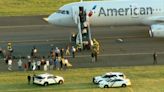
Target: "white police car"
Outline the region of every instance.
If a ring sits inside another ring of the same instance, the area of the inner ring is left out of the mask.
[[[46,86],[50,84],[63,84],[64,82],[64,78],[59,76],[55,76],[52,74],[44,73],[46,74],[42,74],[34,76],[33,84],[34,82],[34,84],[38,84]]]
[[[126,77],[123,73],[119,72],[107,72],[109,73],[105,73],[105,74],[101,76],[97,76],[92,79],[94,80],[92,80],[94,84],[97,84],[101,81],[110,79],[121,78],[119,77],[123,78],[127,78]]]
[[[115,78],[117,79],[112,79],[107,81],[103,80],[104,81],[99,82],[99,87],[102,88],[116,87],[123,87],[130,86],[131,85],[131,81],[129,79],[119,78]]]

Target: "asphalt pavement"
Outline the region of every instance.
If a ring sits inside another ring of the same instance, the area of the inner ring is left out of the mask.
[[[157,58],[158,62],[158,65],[164,64],[164,38],[150,38],[148,32],[148,27],[142,26],[125,26],[127,27],[121,26],[123,27],[91,27],[92,35],[92,37],[97,39],[100,43],[100,53],[98,56],[98,61],[94,63],[91,62],[91,55],[90,51],[84,51],[77,53],[76,57],[74,60],[70,55],[69,59],[74,68],[87,67],[101,67],[124,66],[137,66],[152,65],[153,63],[153,54],[155,50],[158,54]],[[39,50],[39,52],[41,56],[47,56],[51,48],[60,47],[61,49],[61,47],[65,48],[69,43],[69,38],[72,32],[77,32],[77,27],[74,28],[70,27],[62,27],[56,26],[49,24],[42,19],[43,18],[47,16],[19,16],[15,17],[0,17],[0,46],[5,50],[8,42],[13,42],[14,52],[13,54],[16,56],[25,56],[30,55],[31,50],[35,45]],[[5,70],[3,61],[3,59],[1,63],[2,67],[1,66],[0,70]],[[122,39],[123,41],[124,42],[119,42],[118,39]]]

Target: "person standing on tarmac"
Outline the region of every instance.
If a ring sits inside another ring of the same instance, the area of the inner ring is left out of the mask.
[[[9,57],[8,62],[8,70],[11,71],[12,71],[12,64],[13,62],[11,57]]]
[[[93,48],[96,49],[97,54],[99,54],[100,45],[98,41],[95,39],[93,39]]]
[[[61,48],[60,51],[60,55],[62,59],[64,56],[64,48]]]
[[[12,43],[9,42],[7,45],[7,49],[9,53],[8,52],[9,56],[12,56],[13,48]]]
[[[58,58],[60,53],[60,51],[58,47],[56,47],[55,52],[55,58]]]
[[[92,51],[91,56],[92,62],[95,62],[95,56],[93,52]]]
[[[157,54],[158,53],[154,52],[153,56],[154,62],[153,60],[153,64],[157,64]]]
[[[70,49],[68,45],[66,48],[66,53],[65,51],[66,55],[70,55]]]
[[[95,59],[95,63],[97,60],[97,55],[98,53],[96,49],[93,50],[93,51]]]
[[[19,59],[17,63],[18,65],[18,70],[21,71],[22,69],[22,60],[20,56]]]
[[[72,57],[75,58],[75,54],[76,50],[74,46],[72,46],[72,51],[71,49],[72,53]]]
[[[27,76],[28,84],[30,84],[31,80],[31,76],[29,75]]]
[[[96,62],[97,61],[97,57],[98,53],[97,48],[94,46],[92,46],[91,53],[92,62]]]

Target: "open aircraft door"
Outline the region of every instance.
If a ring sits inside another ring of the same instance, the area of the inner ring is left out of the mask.
[[[73,20],[75,21],[75,24],[78,24],[79,11],[79,7],[77,6],[73,6],[72,9]]]

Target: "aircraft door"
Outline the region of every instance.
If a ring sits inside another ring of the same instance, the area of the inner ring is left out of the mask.
[[[73,16],[72,14],[73,18],[74,22],[75,20],[75,24],[78,24],[78,20],[79,12],[79,7],[77,6],[73,6],[72,8],[72,12]]]

